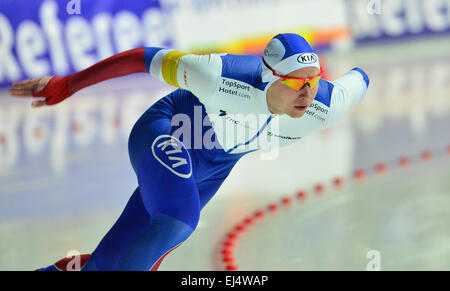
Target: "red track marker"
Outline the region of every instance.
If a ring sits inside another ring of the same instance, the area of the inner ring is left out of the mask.
[[[223,244],[227,247],[233,247],[235,244],[236,243],[232,240],[228,240]]]
[[[256,211],[254,215],[256,218],[260,218],[264,216],[264,212],[261,210],[257,210],[259,211]]]
[[[377,164],[376,169],[377,173],[382,174],[386,172],[387,171],[387,167],[386,164],[382,163],[378,163],[380,164]]]
[[[234,260],[233,256],[229,255],[227,255],[223,257],[222,261],[227,263],[231,263],[235,261]]]
[[[405,168],[409,166],[410,162],[410,160],[406,157],[402,157],[401,159],[400,157],[399,163],[400,167]]]
[[[282,199],[282,204],[286,206],[290,205],[292,201],[291,198],[287,197],[286,197]]]
[[[269,210],[272,211],[276,211],[278,209],[278,205],[277,205],[273,203],[274,204],[270,204],[268,207]]]
[[[224,249],[223,248],[221,252],[223,256],[224,255],[232,254],[232,250],[230,248],[226,247]]]
[[[307,195],[306,191],[302,190],[303,191],[299,191],[296,195],[299,200],[304,201],[306,199]]]
[[[234,232],[230,232],[232,233],[229,233],[227,237],[230,239],[234,239],[238,237],[238,234]]]
[[[249,217],[250,218],[246,218],[244,221],[245,224],[252,224],[254,222],[253,218]]]
[[[354,174],[354,178],[359,181],[363,180],[365,176],[365,172],[363,170],[359,169],[355,171]]]
[[[336,177],[335,179],[334,177],[333,184],[336,188],[338,188],[342,187],[343,183],[343,178],[339,177]]]
[[[432,156],[431,152],[427,151],[425,151],[421,154],[423,155],[421,156],[423,161],[427,161],[431,160]]]
[[[316,193],[316,194],[321,195],[319,194],[323,194],[324,190],[324,188],[325,188],[323,184],[317,184],[314,189]]]
[[[232,264],[228,265],[227,264],[226,270],[229,271],[234,271],[238,269],[238,267],[236,265]]]
[[[238,224],[240,225],[237,225],[235,229],[238,231],[244,231],[245,230],[245,226],[242,224]]]

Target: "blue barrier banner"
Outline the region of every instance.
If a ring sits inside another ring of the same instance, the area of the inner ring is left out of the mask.
[[[348,10],[349,23],[353,31],[355,42],[359,44],[383,41],[403,40],[418,37],[433,35],[446,35],[450,34],[450,1],[446,0],[348,0]]]
[[[144,0],[124,1],[102,0],[0,0],[0,87],[9,86],[11,82],[30,78],[41,77],[47,75],[63,75],[81,70],[95,63],[116,53],[140,46],[160,46],[169,47],[173,46],[173,30],[168,15],[162,7],[159,0]]]

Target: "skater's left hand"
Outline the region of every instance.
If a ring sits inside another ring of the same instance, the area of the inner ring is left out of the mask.
[[[65,78],[56,77],[50,76],[46,76],[40,78],[34,79],[30,79],[19,82],[14,82],[9,90],[9,94],[12,96],[25,98],[30,97],[45,97],[45,100],[39,100],[33,101],[32,106],[35,107],[40,107],[46,105],[52,105],[60,102],[68,97],[67,90],[65,90],[67,86]]]

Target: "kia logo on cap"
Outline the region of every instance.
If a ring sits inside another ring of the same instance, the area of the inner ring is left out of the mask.
[[[317,60],[317,56],[315,54],[311,53],[304,53],[299,56],[297,60],[298,60],[299,63],[306,64],[315,63]]]

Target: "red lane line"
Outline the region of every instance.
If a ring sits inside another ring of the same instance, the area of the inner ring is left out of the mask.
[[[301,202],[306,202],[308,195],[306,190],[300,190],[293,197],[285,196],[275,202],[269,204],[266,208],[257,210],[250,216],[249,216],[239,223],[231,230],[229,231],[221,252],[222,260],[225,264],[225,270],[230,271],[234,271],[239,269],[234,258],[234,252],[238,244],[239,234],[248,231],[247,226],[251,224],[265,216],[270,212],[272,213],[276,212],[280,209],[288,209],[288,207],[295,198]],[[400,157],[397,162],[391,165],[388,163],[378,163],[373,168],[375,171],[359,169],[353,170],[353,179],[357,181],[364,181],[368,173],[379,174],[385,174],[389,168],[399,167],[404,169],[409,166],[415,159],[406,157]],[[416,162],[429,162],[434,157],[433,151],[426,150],[421,153],[419,158],[416,157]],[[313,192],[318,196],[322,196],[327,189],[324,183],[317,183],[313,188]],[[332,182],[332,186],[336,189],[341,189],[345,179],[341,177],[335,177]],[[450,144],[444,150],[447,155],[450,156]],[[441,150],[436,150],[435,153]]]

